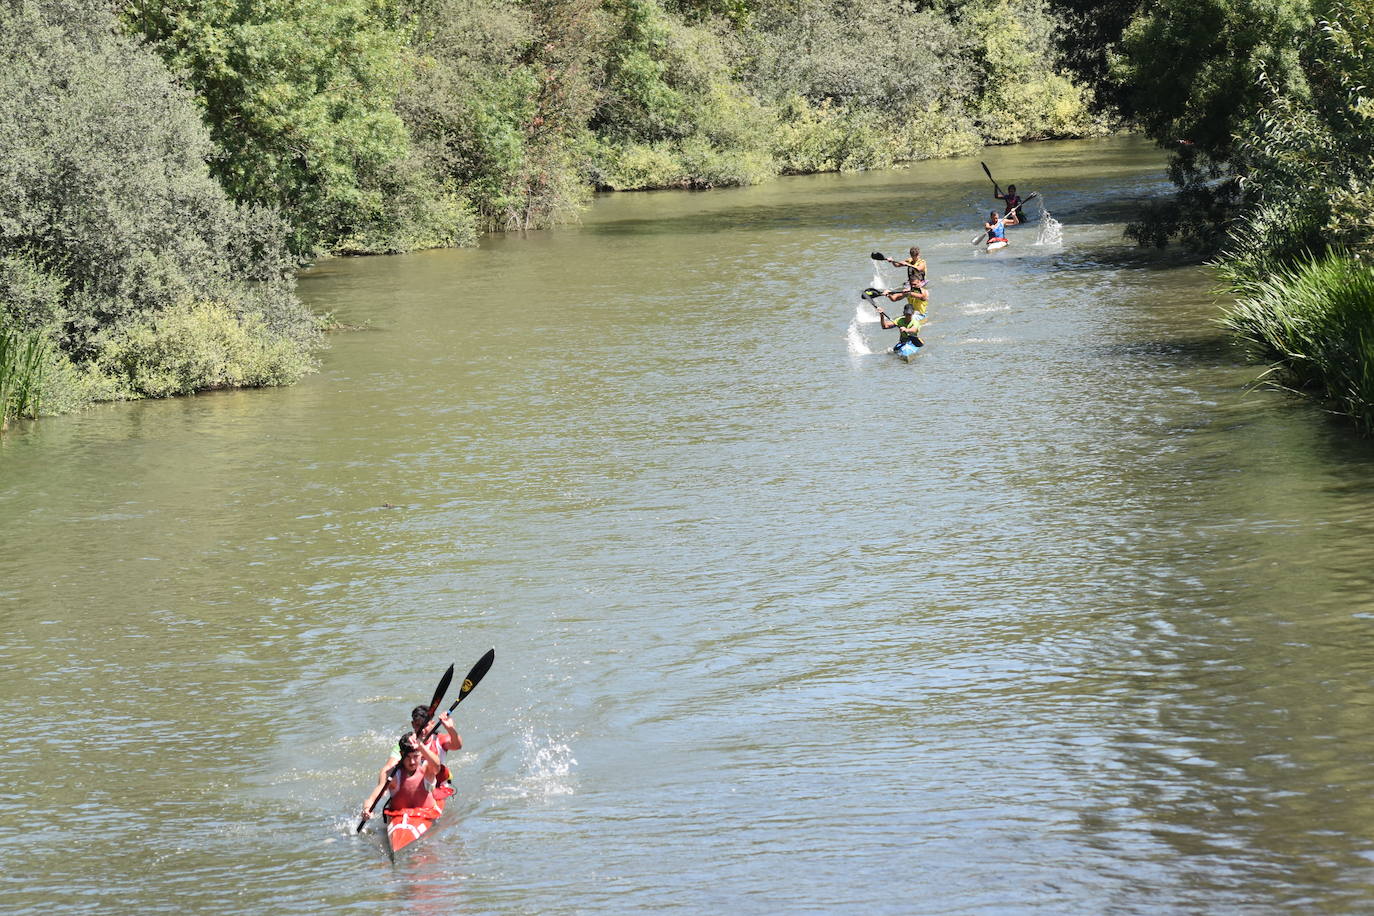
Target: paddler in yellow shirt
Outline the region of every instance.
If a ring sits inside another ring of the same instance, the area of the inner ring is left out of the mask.
[[[893,266],[907,268],[907,279],[904,289],[919,289],[925,286],[927,278],[927,266],[925,261],[921,256],[919,247],[913,245],[909,250],[909,259],[899,260],[888,258],[884,259]]]

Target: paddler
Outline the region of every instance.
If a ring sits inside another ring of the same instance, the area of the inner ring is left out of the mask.
[[[999,188],[995,185],[994,198],[1005,201],[1004,221],[1008,225],[1017,225],[1025,220],[1020,211],[1023,202],[1016,192],[1016,185],[1009,185],[1005,194],[1001,193]]]
[[[399,762],[387,786],[390,796],[387,806],[388,811],[411,808],[431,808],[435,806],[435,792],[438,775],[442,765],[438,757],[428,745],[419,741],[413,734],[401,736],[397,746]]]
[[[448,712],[441,712],[437,718],[444,730],[433,733],[424,744],[436,760],[438,783],[445,783],[451,781],[451,772],[444,762],[448,751],[461,749],[462,741]],[[393,772],[402,761],[399,745],[393,745],[390,756],[379,772],[378,782],[369,796],[364,809],[364,821],[369,817],[372,807],[385,789]],[[430,723],[429,707],[420,704],[411,711],[411,732],[407,735],[419,743]]]
[[[389,809],[433,807],[435,801],[434,792],[442,764],[431,747],[423,743],[412,733],[406,733],[394,746],[392,759],[399,761],[393,766],[389,766],[381,783],[369,795],[362,808],[363,821],[368,819],[382,791],[390,791]]]
[[[903,309],[903,315],[894,321],[890,319],[880,305],[874,304],[880,318],[880,325],[883,330],[898,329],[900,334],[898,343],[893,347],[894,352],[909,341],[918,347],[924,347],[924,342],[919,336],[919,332],[926,320],[923,310],[918,311],[915,302],[920,301],[909,295],[908,300]],[[924,295],[924,291],[918,290],[912,292]]]
[[[904,290],[921,289],[926,285],[927,267],[925,260],[921,256],[919,247],[913,245],[909,250],[909,258],[905,260],[898,260],[890,258],[884,259],[894,266],[905,268],[908,273]]]
[[[1006,236],[1006,219],[997,215],[995,211],[990,211],[989,217],[989,221],[985,223],[985,228],[987,235],[986,242],[989,246],[994,242],[1001,241],[999,242],[1008,243]]]

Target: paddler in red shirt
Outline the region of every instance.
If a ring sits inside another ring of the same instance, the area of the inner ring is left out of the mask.
[[[437,729],[430,737],[427,743],[439,758],[443,771],[439,782],[447,781],[449,777],[448,770],[444,764],[448,750],[458,750],[462,748],[462,740],[447,712],[441,712],[438,717],[439,724],[443,726],[442,731]],[[421,705],[413,708],[411,712],[411,722],[413,733],[420,738],[430,723],[428,706]],[[399,759],[394,747],[392,754],[383,768],[379,782],[384,780]]]
[[[399,762],[394,768],[389,770],[381,786],[369,795],[362,808],[364,820],[368,819],[382,789],[388,790],[391,796],[386,807],[390,810],[433,807],[435,803],[434,792],[436,785],[435,779],[441,767],[439,758],[430,747],[422,743],[411,733],[401,737],[395,749]]]
[[[442,784],[451,780],[451,773],[443,761],[447,751],[461,749],[462,741],[448,712],[441,712],[437,718],[443,727],[442,731],[437,730],[425,744],[426,749],[434,756],[437,782]],[[364,820],[368,819],[373,806],[386,789],[393,772],[405,761],[398,745],[392,745],[392,752],[379,773],[378,781],[364,806]],[[411,711],[412,732],[405,737],[417,743],[429,724],[429,707],[420,704]]]
[[[420,742],[412,735],[405,735],[398,744],[400,763],[392,776],[388,786],[390,797],[387,806],[388,810],[431,808],[435,806],[434,790],[436,786],[436,778],[442,765],[438,757],[429,746]]]
[[[1004,221],[1008,225],[1016,225],[1024,222],[1024,217],[1021,212],[1021,208],[1024,202],[1016,192],[1016,187],[1013,183],[1007,187],[1005,195],[995,188],[994,198],[1005,201]]]

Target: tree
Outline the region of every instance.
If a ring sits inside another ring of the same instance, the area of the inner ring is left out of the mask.
[[[176,315],[207,315],[213,305],[217,339],[234,341],[219,350],[220,364],[254,368],[223,374],[182,374],[187,390],[229,384],[264,384],[293,380],[310,367],[309,351],[318,341],[312,318],[294,295],[293,261],[285,250],[285,225],[273,211],[231,203],[205,165],[215,151],[189,92],[177,84],[159,59],[122,31],[105,8],[60,0],[20,0],[0,5],[0,134],[6,154],[0,158],[0,324],[26,332],[40,332],[56,344],[64,362],[82,371],[103,397],[147,393],[128,371],[106,360],[119,341]],[[186,363],[187,347],[200,347],[192,324],[183,323],[178,339],[151,337],[153,358]]]
[[[391,202],[418,176],[404,167],[410,152],[408,132],[394,110],[395,98],[414,68],[402,16],[389,0],[259,0],[250,4],[220,0],[127,0],[123,16],[130,29],[150,40],[172,70],[187,73],[219,151],[210,163],[216,176],[236,201],[271,206],[286,214],[293,225],[292,249],[303,255],[363,235],[387,216]]]

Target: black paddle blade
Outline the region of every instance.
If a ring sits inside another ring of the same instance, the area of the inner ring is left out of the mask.
[[[468,673],[460,689],[458,697],[454,704],[455,706],[481,681],[493,664],[495,656],[494,648],[483,655]]]
[[[885,256],[880,252],[875,251],[870,254],[872,259],[876,261],[880,261],[887,260]]]
[[[454,673],[454,664],[451,663],[435,690],[429,708],[429,717],[432,718],[440,705],[451,683]]]
[[[494,648],[483,655],[468,673],[461,687],[457,697],[448,708],[447,712],[451,713],[486,674],[492,665],[495,657]],[[426,741],[437,729],[440,723],[436,721],[431,723],[423,737]]]
[[[868,300],[881,296],[883,292],[875,288],[870,287],[862,291],[861,298]]]

